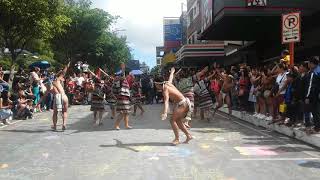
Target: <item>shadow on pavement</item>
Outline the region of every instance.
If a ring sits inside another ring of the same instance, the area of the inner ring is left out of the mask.
[[[28,130],[22,129],[24,130],[13,129],[15,130],[0,130],[6,132],[21,133],[44,133],[52,131],[50,129],[42,130]]]
[[[133,148],[131,147],[140,146],[174,146],[170,143],[155,142],[143,143],[135,143],[123,144],[120,140],[114,139],[116,142],[116,144],[114,145],[100,145],[100,147],[107,148],[112,147],[116,147],[125,149],[130,150],[135,152],[139,152],[140,151]]]
[[[299,164],[299,166],[305,167],[308,168],[316,168],[320,169],[320,162],[313,161],[309,161],[304,163]]]
[[[296,147],[280,146],[278,147],[273,149],[269,149],[276,152],[280,152],[284,153],[289,152],[300,152],[309,151],[313,151],[317,152],[319,151],[313,148],[297,147]]]

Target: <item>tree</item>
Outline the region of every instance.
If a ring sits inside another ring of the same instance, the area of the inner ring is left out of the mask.
[[[6,0],[2,0],[0,3],[0,42],[3,42],[4,47],[8,48],[10,52],[11,56],[11,72],[13,72],[15,63],[19,55],[26,46],[32,41],[36,39],[48,39],[52,38],[55,34],[63,32],[65,27],[70,23],[70,19],[61,13],[63,11],[64,5],[63,0],[30,0],[26,1]],[[13,76],[13,73],[11,73],[11,80]]]
[[[132,59],[131,51],[128,45],[127,46],[126,36],[118,37],[113,33],[109,33],[105,32],[99,39],[97,42],[95,49],[95,59],[93,63],[98,66],[104,65],[104,66],[109,68],[109,71],[115,71],[117,67],[119,67],[121,63],[125,63],[129,60]]]
[[[72,59],[83,58],[88,58],[88,56],[94,53],[97,41],[101,37],[103,33],[107,31],[115,18],[108,13],[100,9],[90,9],[91,2],[86,0],[79,1],[69,0],[67,2],[67,6],[64,12],[72,21],[70,25],[64,33],[59,34],[54,37],[52,42],[55,53],[56,59],[62,60],[68,58]]]
[[[153,75],[158,75],[159,74],[161,70],[161,66],[155,66],[151,69],[150,74]]]

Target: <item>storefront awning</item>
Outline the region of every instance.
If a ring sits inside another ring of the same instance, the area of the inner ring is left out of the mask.
[[[221,43],[213,44],[199,44],[185,45],[182,47],[180,49],[176,54],[177,59],[177,63],[179,63],[182,61],[187,61],[198,62],[211,60],[220,57],[224,57],[225,55],[224,43],[222,41]]]

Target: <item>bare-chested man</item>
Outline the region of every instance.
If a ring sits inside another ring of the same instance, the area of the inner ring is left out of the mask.
[[[191,134],[189,133],[182,120],[186,117],[189,111],[192,111],[192,107],[189,99],[184,96],[172,83],[174,77],[173,77],[175,72],[175,68],[171,68],[170,77],[169,75],[169,80],[165,82],[161,79],[159,78],[155,79],[156,88],[159,90],[162,90],[164,101],[164,108],[161,117],[162,121],[163,120],[167,119],[167,116],[169,104],[169,99],[171,99],[176,105],[176,106],[173,111],[171,122],[171,124],[175,137],[174,141],[172,143],[173,145],[177,145],[180,143],[179,138],[179,128],[184,132],[186,136],[186,141],[183,143],[188,143],[192,138]]]
[[[56,74],[56,78],[55,79],[52,83],[48,81],[45,84],[47,88],[46,94],[41,98],[37,105],[39,107],[41,103],[44,98],[46,98],[48,93],[51,92],[54,96],[54,110],[52,118],[53,121],[52,130],[56,131],[57,122],[58,118],[58,112],[62,112],[62,117],[63,121],[62,128],[63,131],[66,130],[67,111],[68,107],[68,99],[67,95],[66,95],[62,84],[65,80],[64,78],[68,68],[69,68],[70,64],[70,61],[67,66],[62,70]]]
[[[223,82],[220,94],[217,98],[217,101],[218,103],[214,111],[214,115],[215,114],[217,110],[223,106],[223,103],[226,103],[228,107],[229,115],[232,115],[231,98],[231,91],[234,86],[233,77],[233,76],[227,74],[227,73],[223,73],[220,75],[223,80]]]

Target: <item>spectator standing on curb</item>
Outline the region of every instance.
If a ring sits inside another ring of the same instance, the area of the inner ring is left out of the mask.
[[[315,126],[312,132],[310,133],[319,133],[320,131],[320,67],[318,58],[312,57],[309,61],[310,74],[309,77],[310,77],[308,83],[309,84],[305,101],[306,104],[310,104],[312,108],[312,112],[314,125]]]
[[[238,95],[240,103],[241,109],[243,111],[248,111],[249,109],[248,103],[249,93],[250,81],[248,71],[245,67],[242,67],[240,70],[239,88]]]
[[[40,69],[39,67],[33,67],[30,74],[30,81],[32,88],[32,92],[35,98],[34,99],[33,103],[34,107],[34,109],[35,113],[37,111],[41,112],[40,107],[38,108],[35,106],[38,102],[40,99],[40,79],[39,75]]]
[[[279,64],[277,70],[277,74],[276,83],[274,86],[274,92],[276,92],[275,95],[273,104],[274,106],[274,122],[284,121],[285,120],[283,114],[282,114],[283,112],[280,113],[280,105],[283,105],[284,103],[284,96],[286,91],[287,81],[287,70],[285,65],[281,64]]]

